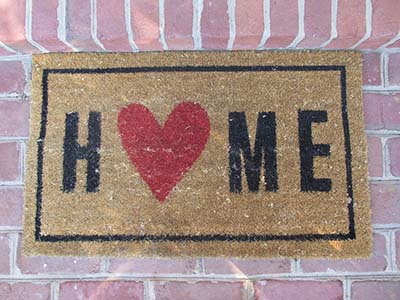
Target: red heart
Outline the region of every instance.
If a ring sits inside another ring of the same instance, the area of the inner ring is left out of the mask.
[[[207,112],[198,104],[190,102],[182,102],[175,107],[168,117],[163,128],[159,124],[152,114],[145,106],[138,104],[131,104],[121,109],[118,118],[118,126],[123,146],[132,162],[143,179],[147,183],[155,197],[162,203],[166,198],[174,187],[183,177],[203,151],[207,142],[210,130],[210,124]]]

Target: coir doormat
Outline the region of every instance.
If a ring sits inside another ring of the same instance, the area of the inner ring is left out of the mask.
[[[361,95],[361,56],[359,52],[304,52],[180,52],[125,54],[52,54],[33,56],[31,131],[27,166],[24,252],[33,255],[207,256],[268,257],[276,256],[305,257],[360,257],[370,255],[371,237],[366,155]]]

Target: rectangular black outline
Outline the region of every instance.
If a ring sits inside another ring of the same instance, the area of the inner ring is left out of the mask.
[[[339,240],[356,239],[355,228],[352,177],[352,160],[349,125],[347,112],[346,71],[345,66],[339,65],[327,65],[315,66],[311,65],[297,66],[293,65],[291,66],[168,66],[146,67],[99,68],[91,69],[87,68],[79,69],[44,69],[42,75],[42,101],[41,124],[39,137],[37,141],[38,149],[37,180],[36,205],[35,228],[35,240],[46,242],[61,242],[78,241],[83,242],[88,241],[92,242],[96,241],[100,242],[109,241],[146,241],[159,242],[182,241],[202,242],[207,241],[228,241],[251,242],[275,240],[296,241]],[[41,235],[41,228],[42,191],[43,187],[42,177],[43,167],[43,154],[44,142],[46,134],[47,118],[48,94],[48,74],[90,74],[123,73],[176,72],[270,72],[272,71],[340,71],[341,99],[342,118],[344,131],[346,168],[347,194],[350,200],[348,203],[349,233],[327,234],[308,234],[286,235],[227,235],[223,234],[213,235]]]

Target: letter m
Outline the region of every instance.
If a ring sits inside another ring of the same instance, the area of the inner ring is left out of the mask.
[[[276,134],[276,121],[274,112],[260,112],[258,116],[254,150],[252,154],[250,143],[245,112],[229,112],[229,161],[230,191],[234,193],[240,193],[242,190],[242,156],[244,161],[245,174],[247,178],[247,183],[249,191],[258,193],[262,164],[264,160],[264,169],[265,191],[277,191],[278,187],[277,174]]]

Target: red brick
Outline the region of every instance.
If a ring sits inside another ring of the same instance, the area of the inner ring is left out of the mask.
[[[400,93],[395,93],[393,94],[384,96],[384,100],[382,101],[383,109],[382,107],[382,112],[384,124],[386,129],[400,129]]]
[[[239,282],[220,282],[216,283],[208,282],[198,282],[194,283],[180,282],[156,282],[154,289],[156,299],[191,300],[203,300],[205,299],[222,300],[228,299],[233,300],[238,300],[242,299],[242,291],[243,285]]]
[[[363,38],[366,32],[366,0],[348,0],[346,1],[338,1],[337,18],[337,38],[327,45],[326,48],[350,48]]]
[[[19,188],[13,188],[1,188],[0,191],[0,226],[22,226],[23,199],[23,190]]]
[[[67,11],[66,16],[67,30],[68,28],[66,39],[70,44],[79,49],[85,51],[98,51],[102,50],[93,40],[91,33],[91,8],[90,1],[72,0],[68,0]]]
[[[281,0],[279,1],[270,1],[270,36],[263,47],[268,48],[282,48],[286,47],[291,44],[296,37],[298,33],[298,0]]]
[[[228,6],[227,1],[213,0],[203,0],[203,9],[201,19],[201,27],[202,47],[205,49],[226,49],[229,38],[229,29]]]
[[[125,13],[124,0],[111,1],[107,0],[97,0],[97,36],[100,41],[107,50],[118,51],[131,51],[132,49],[129,43],[127,29],[126,31]]]
[[[400,223],[400,185],[395,183],[379,183],[375,184],[371,184],[370,187],[371,196],[372,212],[372,219],[373,223],[381,224],[392,223]]]
[[[0,235],[0,254],[1,252],[0,259],[0,274],[9,274],[10,272],[10,265],[9,256],[10,252],[9,245],[9,240],[7,235],[1,234]],[[0,290],[0,294],[1,296],[1,292]]]
[[[0,2],[0,41],[14,49],[24,52],[38,52],[38,50],[26,41],[25,22],[25,13],[26,5],[25,0],[14,0],[12,1],[4,1]]]
[[[400,138],[392,138],[387,141],[387,145],[389,154],[390,167],[390,171],[393,176],[400,177]]]
[[[400,281],[382,281],[370,281],[354,282],[352,283],[351,294],[352,300],[398,300],[400,296]]]
[[[119,259],[115,258],[110,260],[109,269],[110,272],[121,273],[137,273],[160,274],[174,273],[189,274],[194,273],[196,262],[194,259],[183,259],[179,260],[165,259]]]
[[[396,242],[395,246],[396,250],[396,259],[397,267],[400,271],[400,231],[397,231],[395,234]]]
[[[381,79],[381,57],[380,53],[372,52],[365,52],[367,53],[363,53],[363,84],[366,85],[373,86],[377,86],[382,84]]]
[[[264,32],[264,9],[263,0],[254,0],[250,1],[246,0],[236,0],[235,18],[236,28],[236,34],[234,44],[234,49],[255,49],[258,47]]]
[[[265,300],[269,299],[278,300],[339,300],[343,298],[343,291],[341,281],[284,281],[273,280],[269,281],[257,282],[255,288],[256,300]]]
[[[121,299],[141,300],[144,296],[144,289],[142,283],[131,281],[107,281],[101,282],[86,281],[82,282],[65,282],[60,284],[59,300],[86,299],[100,300]]]
[[[167,44],[169,49],[174,50],[189,50],[194,48],[192,33],[193,21],[193,2],[185,0],[177,0],[171,1],[165,1],[165,36]]]
[[[396,36],[400,29],[400,20],[398,14],[400,10],[400,1],[396,0],[372,0],[372,30],[370,38],[361,44],[358,48],[369,49],[374,49],[379,47],[391,40]]]
[[[96,258],[86,258],[64,257],[57,257],[35,256],[24,256],[21,252],[21,237],[20,235],[17,253],[17,265],[22,274],[55,274],[76,273],[80,274],[85,273],[96,273],[100,271],[100,267],[101,263],[100,259]]]
[[[16,93],[20,94],[24,91],[25,81],[25,72],[22,63],[19,61],[0,61],[0,93]]]
[[[58,29],[57,11],[58,7],[58,0],[32,0],[32,39],[36,42],[50,51],[70,51],[71,49],[59,40],[57,31]]]
[[[0,6],[0,39],[3,43],[10,44],[14,43],[17,41],[25,40],[25,0],[15,0],[12,4],[9,2],[3,2]]]
[[[247,275],[251,275],[273,273],[289,273],[291,268],[289,260],[285,259],[253,259],[249,260],[241,259],[214,259],[210,258],[205,260],[205,272],[208,274],[226,274]]]
[[[331,272],[329,273],[338,272],[372,272],[385,271],[387,266],[386,255],[386,240],[384,236],[375,233],[373,241],[373,254],[370,258],[366,259],[350,259],[340,260],[318,259],[305,259],[301,261],[301,264],[303,272]]]
[[[140,50],[161,50],[162,46],[160,42],[159,10],[159,0],[136,0],[131,2],[131,21],[134,40],[136,44]]]
[[[384,125],[382,115],[382,103],[384,99],[384,95],[376,93],[363,93],[364,114],[364,118],[366,129],[375,130],[384,128]]]
[[[48,284],[19,283],[0,283],[0,299],[15,300],[50,300],[50,285]]]
[[[320,46],[325,42],[329,40],[331,31],[331,0],[306,0],[305,5],[304,28],[305,36],[303,40],[299,43],[297,47],[306,48],[315,48]]]
[[[394,53],[389,56],[388,69],[389,84],[392,85],[400,85],[400,53]]]
[[[0,181],[16,181],[20,179],[20,153],[21,149],[19,144],[15,142],[0,142]]]
[[[29,102],[27,101],[20,102],[14,101],[9,101],[0,101],[0,136],[17,137],[27,137],[29,132]]]
[[[368,137],[368,160],[369,176],[374,177],[381,177],[383,174],[383,158],[382,143],[380,138],[378,137]]]

